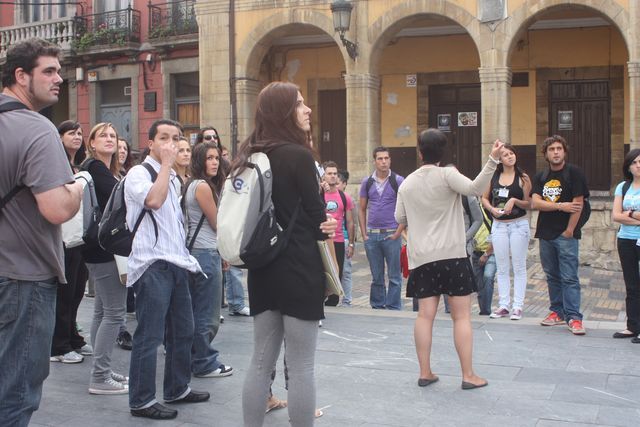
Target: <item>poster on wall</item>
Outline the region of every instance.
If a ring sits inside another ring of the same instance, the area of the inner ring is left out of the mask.
[[[458,127],[476,127],[477,125],[477,112],[459,112],[458,115]]]
[[[573,111],[566,110],[564,111],[558,111],[558,130],[573,130]]]
[[[451,132],[451,114],[438,114],[437,117],[437,126],[438,130],[445,132]]]
[[[417,75],[415,74],[410,74],[406,75],[406,87],[410,88],[414,88],[417,87]]]

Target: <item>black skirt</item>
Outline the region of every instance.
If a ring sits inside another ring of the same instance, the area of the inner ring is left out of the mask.
[[[470,262],[468,258],[457,258],[436,261],[424,264],[412,270],[409,276],[407,284],[407,297],[422,298],[430,297],[444,294],[452,296],[465,296],[477,291],[472,269]]]

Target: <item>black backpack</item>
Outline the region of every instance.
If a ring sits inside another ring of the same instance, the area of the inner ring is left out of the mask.
[[[125,201],[125,189],[126,177],[119,181],[113,189],[100,220],[98,232],[98,240],[100,245],[105,251],[115,255],[124,256],[130,255],[134,237],[145,215],[148,213],[153,222],[156,240],[157,243],[158,233],[158,226],[152,211],[147,208],[143,208],[138,217],[133,230],[130,230],[126,221],[127,211]],[[157,173],[149,163],[144,162],[141,164],[149,173],[153,183],[157,178]]]
[[[29,108],[22,103],[17,101],[12,101],[0,104],[0,113],[2,113],[22,109],[27,109]],[[13,188],[5,195],[0,199],[0,212],[8,202],[19,192],[26,187],[22,185],[18,185]]]
[[[389,183],[391,187],[397,195],[398,189],[397,175],[392,171],[389,177]],[[367,196],[368,198],[369,191],[371,187],[374,183],[375,181],[373,177],[369,176],[365,187]]]
[[[588,197],[585,197],[583,203],[583,207],[577,224],[575,230],[580,230],[589,219],[590,218],[591,210],[590,202]],[[571,174],[569,168],[574,167],[566,163],[562,171],[562,178],[564,183],[569,187],[571,187]],[[548,179],[551,172],[548,167],[545,171],[543,171],[540,177],[542,184]]]

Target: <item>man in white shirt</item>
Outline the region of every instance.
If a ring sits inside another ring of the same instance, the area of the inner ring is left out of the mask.
[[[136,166],[127,173],[125,188],[125,200],[127,208],[127,224],[135,224],[143,208],[152,211],[144,216],[133,241],[131,254],[128,261],[128,286],[133,286],[136,294],[136,312],[138,324],[134,335],[130,366],[129,405],[133,416],[155,419],[171,419],[177,417],[177,411],[160,404],[155,396],[157,349],[165,340],[166,351],[164,389],[164,402],[169,403],[193,403],[206,401],[210,397],[208,392],[198,392],[190,389],[191,350],[194,328],[191,298],[188,289],[189,273],[202,272],[199,264],[189,253],[186,247],[182,212],[179,203],[181,184],[172,168],[178,151],[177,146],[181,132],[181,125],[175,121],[162,119],[155,122],[149,130],[149,155],[145,160],[158,173],[154,182],[145,166]]]

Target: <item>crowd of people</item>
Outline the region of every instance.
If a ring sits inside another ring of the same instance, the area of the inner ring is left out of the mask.
[[[372,277],[369,300],[372,309],[402,310],[402,261],[406,258],[406,296],[413,298],[416,315],[414,337],[419,367],[418,386],[424,387],[439,381],[430,364],[433,323],[441,296],[445,296],[462,374],[461,388],[469,391],[489,384],[474,371],[470,296],[476,292],[481,315],[518,320],[525,316],[526,255],[530,237],[529,210],[539,210],[535,236],[540,240],[540,257],[549,287],[550,313],[540,322],[543,326],[566,325],[574,335],[584,335],[578,274],[578,242],[588,211],[588,187],[581,169],[567,162],[568,143],[557,134],[544,140],[541,151],[550,166],[532,178],[518,166],[516,148],[497,139],[482,170],[472,181],[453,166],[442,166],[448,136],[432,128],[420,133],[417,146],[422,166],[405,178],[391,171],[390,149],[380,146],[373,151],[373,172],[360,182],[358,202],[345,192],[350,175],[331,160],[320,164],[311,137],[311,114],[296,84],[270,82],[257,97],[255,127],[232,160],[215,127],[202,127],[193,146],[179,122],[159,119],[148,130],[148,148],[137,165],[129,143],[119,137],[114,123],[95,123],[85,140],[81,124],[67,119],[56,128],[36,111],[57,102],[61,81],[57,46],[36,38],[10,47],[3,72],[0,102],[0,135],[12,135],[0,144],[2,209],[0,216],[0,362],[17,368],[2,376],[0,387],[0,417],[11,425],[25,426],[38,406],[50,363],[77,364],[92,355],[88,392],[97,395],[128,394],[131,415],[154,419],[174,419],[178,414],[171,404],[207,402],[211,395],[190,388],[191,377],[210,378],[231,376],[234,368],[220,361],[213,343],[221,323],[225,292],[230,316],[253,316],[253,354],[246,370],[242,396],[244,426],[261,426],[269,410],[287,407],[292,426],[310,426],[321,413],[315,406],[314,367],[318,328],[324,318],[324,306],[352,306],[351,262],[360,231]],[[218,252],[217,215],[226,177],[241,174],[251,153],[267,153],[273,176],[272,199],[278,222],[283,228],[294,227],[286,246],[274,261],[263,267],[247,269],[248,306],[244,303],[243,271],[223,260]],[[625,181],[616,186],[612,219],[621,224],[617,243],[627,291],[627,328],[613,335],[640,343],[640,213],[640,149],[628,153],[623,166]],[[83,171],[91,176],[99,209],[104,210],[115,186],[123,180],[128,223],[134,232],[131,254],[123,261],[91,240],[77,247],[64,246],[59,227],[77,214],[84,190],[73,174]],[[332,240],[345,296],[327,295],[318,240]],[[88,341],[83,337],[75,319],[88,282],[94,310]],[[277,399],[271,389],[283,343],[288,400]],[[132,351],[128,375],[112,371],[111,358],[115,344]],[[163,405],[156,398],[157,349],[164,347],[164,355]],[[133,336],[126,328],[126,312],[135,312],[137,324]],[[498,306],[492,307],[495,276],[498,284]]]

